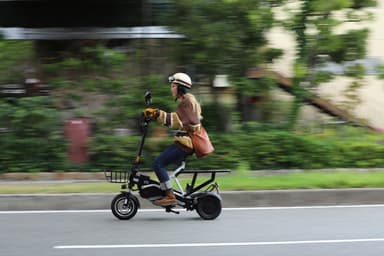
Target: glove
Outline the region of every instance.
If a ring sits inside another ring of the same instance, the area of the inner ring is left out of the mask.
[[[149,119],[150,120],[154,120],[158,118],[160,114],[160,113],[159,109],[147,108],[143,111],[143,113],[145,118]]]

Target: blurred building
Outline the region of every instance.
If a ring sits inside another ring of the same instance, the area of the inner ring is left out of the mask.
[[[374,15],[374,21],[362,25],[370,30],[367,49],[367,58],[357,61],[364,66],[366,70],[365,85],[357,91],[361,101],[358,105],[345,110],[351,111],[356,117],[367,121],[369,125],[380,131],[384,131],[384,81],[378,79],[378,75],[377,68],[384,63],[384,32],[383,28],[384,24],[384,17],[382,14],[384,11],[384,0],[378,0],[378,6],[371,10]],[[293,72],[293,64],[295,51],[293,37],[286,32],[276,28],[270,32],[269,37],[271,45],[277,48],[284,49],[285,53],[283,57],[274,63],[273,70],[281,74],[286,77],[291,77]],[[344,91],[347,87],[350,80],[345,77],[339,77],[329,83],[321,85],[317,91],[321,97],[334,104],[342,107],[342,103],[346,100]],[[309,104],[302,108],[302,121],[305,123],[317,122],[318,119],[322,117],[318,110]],[[346,67],[330,63],[326,69],[338,73]],[[280,91],[275,95],[279,94],[281,99],[292,100],[291,96],[287,93]]]
[[[160,13],[159,9],[166,10],[168,5],[166,0],[105,0],[83,1],[56,1],[34,0],[25,1],[15,0],[0,1],[0,30],[6,39],[47,40],[87,40],[91,39],[100,40],[116,39],[169,38],[179,38],[180,36],[158,25],[157,20],[157,14]]]
[[[167,8],[167,0],[115,0],[71,1],[73,0],[63,1],[31,0],[8,0],[6,1],[0,1],[0,27],[7,27],[34,28],[68,28],[91,27],[125,27],[148,26],[155,25],[156,21],[156,13],[159,8],[163,9]]]
[[[80,48],[102,42],[109,47],[113,47],[126,52],[132,52],[137,40],[142,44],[148,44],[151,49],[159,46],[159,40],[180,38],[184,36],[175,33],[158,24],[158,14],[168,9],[169,3],[165,0],[113,0],[75,1],[17,0],[0,1],[0,33],[5,39],[28,40],[34,41],[42,61],[51,60],[58,57],[57,53],[75,51]],[[151,68],[162,65],[156,63]],[[161,52],[156,48],[156,54]]]
[[[94,46],[99,44],[116,49],[127,54],[134,54],[136,49],[146,49],[140,53],[140,63],[136,59],[127,64],[128,75],[159,73],[172,72],[174,65],[167,61],[167,52],[163,45],[164,39],[172,40],[184,37],[175,33],[163,26],[159,26],[157,17],[159,13],[169,8],[168,0],[104,0],[82,1],[12,0],[8,1],[0,1],[0,37],[12,40],[33,40],[40,63],[52,63],[79,53],[81,48]],[[20,89],[26,90],[23,85],[6,84],[0,86],[0,92],[21,96],[25,95]],[[35,67],[27,67],[35,70],[35,74],[30,78],[45,80]]]

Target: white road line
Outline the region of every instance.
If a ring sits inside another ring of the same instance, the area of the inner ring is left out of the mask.
[[[49,213],[47,214],[64,213],[97,213],[110,212],[110,210],[22,210],[18,211],[0,211],[0,214],[42,214]]]
[[[53,249],[105,249],[128,248],[161,248],[184,247],[213,247],[236,246],[265,246],[288,245],[292,245],[315,244],[327,244],[350,243],[356,243],[379,242],[384,242],[384,238],[372,238],[368,239],[348,239],[326,240],[314,240],[292,241],[282,241],[260,242],[240,242],[218,243],[195,243],[155,244],[126,244],[104,245],[62,245],[54,246]]]
[[[223,211],[237,211],[260,210],[284,210],[307,209],[323,209],[346,208],[379,208],[384,207],[384,204],[370,204],[366,205],[341,205],[319,206],[299,206],[277,207],[251,207],[229,208],[223,208]],[[0,214],[28,214],[61,213],[101,213],[110,212],[110,209],[101,209],[97,210],[31,210],[9,211],[0,211]],[[158,208],[160,209],[139,209],[139,212],[164,212],[164,209]],[[177,209],[183,211],[185,209]]]
[[[247,210],[276,210],[305,209],[323,209],[344,208],[369,208],[384,207],[384,204],[368,204],[364,205],[343,205],[315,206],[295,206],[277,207],[279,206],[273,207],[257,207],[229,208],[224,208],[222,209],[228,211]]]
[[[101,209],[99,210],[27,210],[21,211],[23,210],[17,211],[0,211],[0,215],[3,214],[47,214],[66,213],[109,213],[112,211],[109,209]],[[164,209],[140,209],[137,211],[142,212],[163,212],[166,210]],[[177,209],[180,210],[185,210],[183,209]]]

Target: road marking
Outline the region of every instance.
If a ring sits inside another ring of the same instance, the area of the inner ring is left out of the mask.
[[[364,205],[343,205],[315,206],[286,206],[281,207],[277,206],[271,207],[253,207],[233,208],[223,208],[223,210],[231,211],[244,210],[280,210],[309,209],[323,209],[344,208],[369,208],[384,207],[384,204],[368,204]]]
[[[0,211],[0,214],[32,214],[57,213],[97,213],[110,212],[110,210],[23,210],[25,211],[19,210],[21,211]]]
[[[326,240],[314,240],[292,241],[282,241],[260,242],[240,242],[218,243],[196,243],[162,244],[132,244],[98,245],[60,245],[52,247],[55,249],[106,249],[129,248],[162,248],[185,247],[214,247],[237,246],[267,246],[286,245],[321,244],[327,244],[350,243],[356,243],[379,242],[384,242],[384,238],[372,238],[370,239],[348,239]]]
[[[223,211],[236,211],[259,210],[284,210],[307,209],[323,209],[346,208],[377,208],[384,207],[384,204],[369,204],[365,205],[341,205],[319,206],[298,206],[276,207],[250,207],[228,208],[223,208]],[[61,213],[104,213],[112,211],[108,209],[100,209],[98,210],[31,210],[9,211],[0,211],[0,214],[28,214]],[[157,209],[139,209],[138,212],[164,212],[164,209],[159,208]],[[176,210],[184,211],[184,209],[178,209]]]
[[[30,210],[10,211],[0,211],[0,214],[46,214],[65,213],[109,213],[112,211],[109,209],[102,209],[98,210]],[[142,212],[163,212],[166,210],[164,209],[140,209],[137,211]],[[180,210],[185,210],[183,209],[177,209]]]

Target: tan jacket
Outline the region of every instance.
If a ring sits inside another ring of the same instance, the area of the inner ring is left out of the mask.
[[[201,108],[194,95],[187,93],[183,97],[179,99],[179,104],[175,112],[168,113],[160,109],[160,114],[158,118],[158,122],[165,126],[175,129],[180,130],[176,133],[175,140],[176,144],[180,145],[188,151],[192,151],[193,147],[191,139],[188,135],[187,131],[194,131],[199,129],[201,124],[200,122],[201,118]]]

